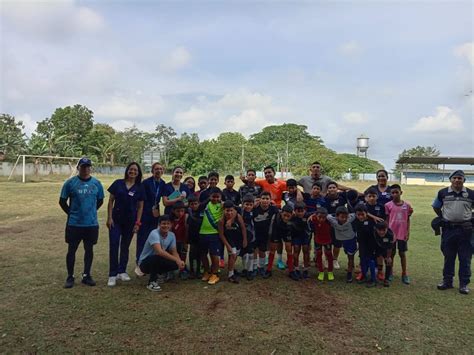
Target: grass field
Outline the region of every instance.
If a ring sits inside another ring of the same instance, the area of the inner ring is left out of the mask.
[[[366,289],[363,285],[344,283],[346,261],[341,253],[342,269],[336,272],[336,280],[332,283],[316,283],[314,265],[311,270],[311,281],[293,282],[282,272],[276,271],[273,278],[234,285],[224,282],[211,286],[196,280],[171,282],[164,285],[162,293],[152,293],[145,288],[146,278],[136,279],[111,289],[106,286],[108,267],[108,237],[105,225],[105,206],[100,209],[100,237],[95,252],[93,275],[99,285],[92,288],[77,283],[75,288],[67,290],[62,288],[66,276],[64,232],[65,216],[57,204],[62,181],[57,180],[24,184],[2,180],[0,185],[0,265],[2,272],[0,287],[0,352],[119,352],[216,353],[280,353],[341,352],[470,353],[474,351],[474,295],[463,296],[455,289],[442,292],[435,289],[441,277],[442,257],[439,247],[439,237],[434,236],[429,224],[433,216],[430,204],[438,188],[406,186],[404,197],[413,204],[414,212],[408,256],[408,265],[413,283],[408,286],[401,284],[399,259],[395,259],[395,279],[391,288]],[[76,262],[76,276],[81,272],[83,250],[79,249]],[[104,186],[109,187],[112,177],[101,177]],[[361,189],[368,184],[352,184]],[[129,265],[129,274],[133,273],[133,265]],[[130,253],[135,254],[135,241]]]

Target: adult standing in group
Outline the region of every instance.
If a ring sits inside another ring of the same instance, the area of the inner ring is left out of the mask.
[[[141,225],[141,220],[145,196],[142,184],[142,172],[138,163],[132,162],[126,167],[124,178],[115,180],[107,190],[110,194],[108,206],[108,213],[107,226],[109,229],[109,273],[108,286],[112,287],[116,285],[116,280],[126,281],[130,281],[130,277],[126,272],[129,256],[129,247],[133,237],[134,233],[137,233]]]
[[[387,202],[391,201],[391,198],[390,185],[388,185],[388,173],[385,169],[381,169],[376,172],[377,184],[375,185],[369,186],[368,190],[372,188],[376,190],[378,194],[377,203],[381,205],[385,205]]]
[[[83,242],[84,250],[84,270],[82,276],[82,283],[89,286],[95,286],[96,284],[91,275],[91,269],[93,258],[93,246],[97,243],[99,230],[97,211],[103,203],[104,195],[103,187],[99,180],[91,176],[91,169],[92,163],[90,159],[84,157],[80,159],[77,166],[78,174],[65,182],[62,188],[59,203],[62,209],[67,215],[67,219],[65,235],[65,240],[68,245],[68,250],[66,258],[66,262],[68,275],[64,287],[71,288],[74,286],[74,277],[75,255],[81,241]]]
[[[183,201],[187,206],[187,199],[191,194],[187,184],[181,182],[182,177],[183,179],[184,169],[181,167],[175,167],[172,171],[172,181],[167,184],[164,189],[163,198],[163,203],[165,207],[164,213],[170,215],[172,210],[172,206],[178,201]]]
[[[136,260],[137,264],[146,241],[151,231],[157,227],[158,223],[158,218],[160,215],[160,201],[163,195],[165,189],[166,183],[162,178],[164,172],[164,168],[162,164],[156,161],[151,168],[152,176],[144,180],[142,184],[145,196],[141,224],[137,236]]]
[[[468,295],[469,291],[468,285],[470,281],[471,273],[472,246],[471,241],[473,226],[474,190],[469,189],[464,186],[465,178],[465,173],[461,170],[456,170],[449,175],[451,186],[441,189],[438,193],[432,205],[435,212],[442,219],[441,250],[444,256],[443,281],[436,287],[440,290],[445,290],[453,287],[453,280],[455,272],[455,267],[456,255],[459,260],[459,293]]]
[[[316,161],[311,164],[310,171],[310,175],[301,177],[298,181],[298,185],[302,186],[305,193],[311,194],[312,188],[314,183],[319,183],[321,186],[321,191],[322,195],[325,195],[327,191],[327,187],[330,182],[335,181],[328,176],[322,174],[322,167],[320,162]],[[338,183],[338,189],[343,191],[351,189]]]

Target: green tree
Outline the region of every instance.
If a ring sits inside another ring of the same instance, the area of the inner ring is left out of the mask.
[[[405,149],[399,154],[399,158],[402,157],[436,157],[440,155],[440,151],[434,146],[416,146],[416,147]],[[434,169],[437,167],[436,164],[404,164],[404,168],[413,169]],[[396,164],[395,169],[397,173],[401,171],[401,164]]]
[[[156,149],[160,151],[164,163],[167,168],[170,162],[170,153],[176,146],[177,135],[175,131],[172,127],[162,124],[158,124],[153,133],[147,135],[147,139],[150,148]]]
[[[7,114],[0,114],[0,149],[4,154],[6,159],[12,158],[17,155],[23,152],[27,146],[26,141],[26,137],[23,131],[24,126],[22,121],[17,121],[14,116]]]
[[[117,132],[114,138],[115,143],[116,142],[117,146],[114,150],[113,156],[110,161],[122,164],[127,164],[132,161],[135,161],[141,163],[144,151],[148,148],[149,144],[148,138],[148,134],[140,130],[135,126],[130,127],[132,128],[128,128],[122,132]]]
[[[116,138],[116,132],[110,125],[104,124],[94,124],[93,128],[89,132],[84,141],[86,147],[85,150],[85,154],[90,157],[100,161],[104,164],[109,163],[112,165],[114,164],[114,159],[116,155],[116,151],[119,147],[119,142]]]

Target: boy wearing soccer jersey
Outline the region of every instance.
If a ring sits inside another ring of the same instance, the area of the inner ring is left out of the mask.
[[[294,214],[291,220],[291,238],[293,250],[293,255],[295,270],[295,274],[298,279],[308,279],[308,272],[310,265],[310,248],[311,232],[308,225],[308,220],[306,216],[306,210],[304,202],[296,202],[294,208]],[[300,273],[299,266],[299,257],[302,250],[303,252],[303,269]]]
[[[364,193],[366,202],[367,212],[368,217],[375,223],[383,222],[386,218],[385,210],[384,206],[378,203],[378,192],[376,188],[370,187]],[[378,272],[377,277],[379,281],[384,281],[385,276],[383,270],[384,258],[380,256],[377,259],[377,266]]]
[[[356,207],[355,212],[356,218],[352,224],[356,233],[359,250],[359,254],[361,262],[361,269],[360,278],[357,279],[359,283],[367,282],[367,287],[371,287],[375,286],[376,280],[376,243],[374,237],[373,231],[375,223],[370,219],[368,217],[366,205],[360,204]],[[367,273],[370,268],[370,279],[367,279]]]
[[[321,192],[322,188],[320,183],[316,182],[315,184],[314,182],[311,191],[311,193],[304,193],[303,196],[304,202],[306,206],[307,212],[309,214],[314,213],[316,212],[318,208],[327,206],[324,198],[321,194]]]
[[[392,266],[392,253],[394,238],[393,232],[387,226],[386,222],[380,222],[375,225],[374,232],[374,238],[377,244],[377,248],[376,255],[384,258],[385,264],[385,278],[383,282],[384,287],[390,287],[390,278]]]
[[[241,203],[240,193],[233,188],[235,184],[234,176],[230,175],[227,175],[224,180],[225,182],[225,186],[226,186],[222,191],[222,199],[224,202],[228,200],[232,201],[235,206],[239,206]]]
[[[245,195],[249,194],[253,195],[255,199],[255,203],[258,204],[258,199],[262,191],[261,187],[255,184],[256,176],[256,171],[253,169],[248,169],[245,177],[246,183],[239,188],[239,194],[242,200]]]
[[[255,232],[254,219],[254,214],[253,210],[254,206],[254,198],[252,194],[248,194],[244,196],[242,203],[242,217],[245,225],[247,238],[247,245],[243,248],[241,253],[243,261],[243,265],[244,269],[242,272],[242,277],[246,276],[248,281],[252,280],[257,276],[257,271],[254,267]]]
[[[188,200],[189,210],[188,209],[187,228],[187,239],[189,243],[190,247],[189,255],[190,277],[193,278],[200,278],[201,258],[199,246],[199,231],[202,223],[203,217],[203,212],[199,208],[199,202],[197,196],[190,196]]]
[[[346,196],[344,192],[338,192],[338,183],[332,181],[327,184],[327,193],[325,197],[326,207],[328,211],[328,215],[335,216],[337,208],[341,206],[345,206],[347,202]],[[335,237],[334,232],[333,234],[332,242],[333,248],[333,257],[334,269],[339,269],[340,267],[338,262],[338,258],[340,251],[342,247],[342,242]]]
[[[322,254],[324,253],[328,262],[328,281],[334,281],[333,266],[333,257],[331,247],[332,238],[331,233],[332,226],[327,219],[328,212],[324,207],[320,207],[311,217],[312,226],[314,231],[315,241],[314,241],[316,256],[316,262],[319,273],[317,277],[318,281],[323,281],[325,276],[324,271],[324,267],[322,259]]]
[[[407,266],[406,253],[408,249],[407,245],[410,233],[410,218],[413,212],[413,209],[409,203],[401,199],[402,191],[400,185],[395,184],[391,186],[390,192],[392,199],[391,201],[385,204],[385,210],[387,217],[388,226],[394,232],[394,242],[395,244],[392,250],[392,260],[396,253],[396,246],[399,252],[402,270],[402,282],[405,284],[410,284],[410,280],[407,271]],[[390,282],[393,277],[393,275],[390,275]]]

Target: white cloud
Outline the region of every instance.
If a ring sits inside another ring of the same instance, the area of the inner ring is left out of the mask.
[[[366,114],[357,112],[348,112],[350,113],[345,113],[343,114],[343,118],[344,122],[351,124],[364,124],[368,122],[370,120],[369,119]]]
[[[192,106],[189,110],[185,111],[180,111],[175,114],[174,121],[178,123],[179,122],[180,127],[184,129],[195,128],[199,127],[204,122],[216,117],[216,113],[215,111],[203,109]]]
[[[189,51],[184,47],[177,47],[171,51],[167,57],[161,62],[161,69],[166,72],[174,72],[184,68],[188,66],[191,60],[191,55]]]
[[[435,132],[448,131],[452,132],[461,131],[463,128],[463,123],[460,117],[450,108],[446,106],[439,106],[436,108],[436,112],[434,116],[429,116],[421,117],[410,129],[410,131],[423,133],[424,132]]]
[[[454,49],[454,53],[456,56],[466,58],[473,67],[474,65],[474,43],[472,42],[467,42],[462,45],[458,46]]]
[[[348,56],[354,56],[359,54],[362,52],[362,48],[357,41],[351,41],[349,42],[343,43],[338,49],[341,54]]]
[[[248,135],[255,132],[255,128],[261,129],[266,126],[274,124],[273,122],[266,118],[264,114],[260,111],[253,109],[246,109],[248,110],[243,110],[240,114],[231,116],[228,120],[228,125],[234,130],[244,134],[244,135]]]
[[[24,113],[16,116],[17,121],[22,121],[23,125],[25,126],[24,131],[29,138],[36,129],[37,125],[37,123],[28,113]]]
[[[162,113],[165,105],[164,99],[160,96],[144,95],[139,92],[134,94],[122,95],[116,95],[110,98],[102,104],[95,110],[96,116],[102,116],[108,118],[131,119],[137,119],[155,117]]]

